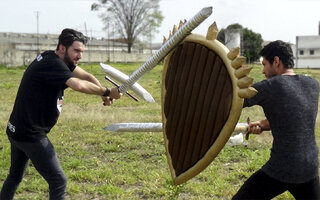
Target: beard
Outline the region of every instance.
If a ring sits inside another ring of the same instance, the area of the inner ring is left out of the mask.
[[[64,62],[68,65],[76,65],[76,64],[70,57],[68,53],[68,51],[66,51],[64,57]]]

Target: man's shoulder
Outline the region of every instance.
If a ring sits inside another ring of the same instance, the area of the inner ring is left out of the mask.
[[[49,71],[59,68],[67,68],[67,67],[63,60],[59,58],[59,56],[53,51],[46,51],[38,55],[34,62],[30,65],[34,65],[42,71],[44,70],[44,71],[48,70]]]
[[[297,75],[299,78],[312,82],[319,82],[317,80],[310,75],[302,75],[301,74]]]
[[[54,52],[55,51],[46,51],[38,55],[34,61],[32,62],[28,68],[30,67],[31,68],[35,66],[47,65],[51,63],[58,63],[62,61]]]
[[[257,89],[257,87],[265,87],[269,85],[270,83],[269,79],[264,79],[266,80],[262,80],[253,84],[253,87]]]

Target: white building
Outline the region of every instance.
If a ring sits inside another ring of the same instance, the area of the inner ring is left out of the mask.
[[[320,21],[319,23],[319,33],[318,35],[310,36],[297,36],[296,39],[296,67],[299,68],[320,68]]]
[[[225,32],[225,44],[228,49],[231,49],[236,47],[240,47],[241,43],[241,30],[239,29],[226,29]]]

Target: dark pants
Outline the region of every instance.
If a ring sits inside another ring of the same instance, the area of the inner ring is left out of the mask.
[[[25,170],[28,164],[29,158],[33,164],[38,172],[42,175],[49,185],[50,196],[50,200],[61,200],[65,199],[66,187],[66,178],[64,173],[61,167],[53,146],[47,137],[35,142],[19,142],[12,139],[9,139],[11,143],[11,165],[9,173],[4,183],[1,191],[0,200],[12,200],[15,192],[24,175]]]
[[[320,200],[320,189],[319,176],[305,183],[299,184],[291,184],[280,182],[272,178],[260,170],[259,170],[250,177],[244,184],[233,198],[233,200],[268,200],[273,198],[285,192],[285,191],[289,191],[297,200]]]

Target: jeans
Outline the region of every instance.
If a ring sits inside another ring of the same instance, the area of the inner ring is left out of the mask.
[[[298,200],[320,200],[320,189],[319,176],[305,183],[298,184],[294,184],[284,183],[274,179],[266,174],[260,170],[259,170],[251,176],[244,184],[237,193],[232,199],[235,200],[267,200],[271,199],[276,196],[281,194],[286,191],[288,191]]]
[[[49,194],[50,200],[64,200],[66,192],[66,183],[67,185],[66,177],[62,169],[58,159],[55,152],[54,148],[49,139],[46,137],[35,142],[24,142],[16,141],[10,138],[9,139],[11,143],[11,164],[9,174],[6,179],[3,185],[0,196],[0,200],[12,200],[20,182],[21,182],[29,160],[30,159],[36,169],[42,176],[46,180],[49,185]]]

